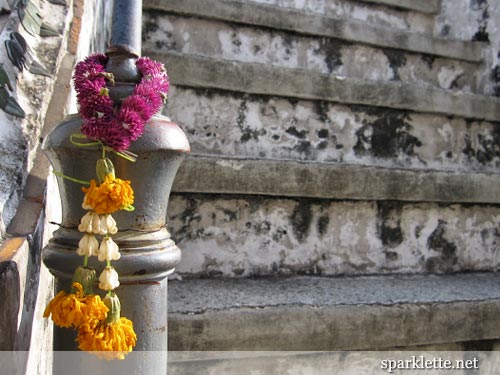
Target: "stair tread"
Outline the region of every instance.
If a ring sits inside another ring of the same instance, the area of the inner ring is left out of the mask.
[[[278,306],[293,306],[330,307],[346,305],[376,305],[421,304],[463,302],[474,302],[490,300],[500,300],[500,273],[468,273],[466,274],[434,275],[398,275],[339,277],[302,276],[284,277],[268,277],[251,279],[239,278],[221,278],[173,280],[169,281],[169,314],[199,314],[210,310],[215,311],[243,308],[260,308]]]
[[[397,8],[420,12],[430,14],[435,14],[439,13],[439,6],[440,8],[439,0],[421,0],[417,1],[411,0],[362,0],[362,1],[371,3],[397,7]]]
[[[265,64],[236,62],[191,55],[180,55],[176,53],[158,53],[158,51],[144,51],[152,58],[165,62],[168,68],[172,84],[190,87],[212,88],[254,94],[317,100],[411,110],[417,112],[453,115],[466,118],[500,121],[500,99],[495,97],[442,89],[414,84],[389,81],[372,81],[346,77],[333,76],[305,70],[270,66]]]
[[[470,273],[449,275],[402,275],[329,278],[300,276],[285,278],[235,279],[189,279],[169,282],[169,349],[174,350],[333,350],[382,348],[487,339],[500,337],[500,275],[496,273]]]
[[[337,39],[298,34],[292,34],[282,30],[257,28],[250,25],[237,25],[219,20],[203,19],[165,12],[150,11],[146,12],[146,27],[143,46],[144,50],[157,50],[204,56],[217,59],[266,64],[296,69],[303,69],[325,74],[359,78],[368,80],[397,81],[427,85],[448,89],[481,93],[490,90],[477,78],[478,74],[488,74],[476,63],[452,59],[445,57],[433,57],[397,50],[343,41]]]
[[[333,199],[343,199],[424,201],[483,203],[500,203],[500,175],[496,174],[463,172],[400,169],[339,163],[310,162],[285,160],[230,158],[219,156],[200,156],[192,155],[181,165],[172,188],[172,192],[239,194],[311,197]]]
[[[482,55],[481,51],[483,46],[482,42],[460,41],[436,38],[431,35],[371,25],[365,22],[328,17],[323,15],[308,13],[298,10],[253,2],[247,2],[232,0],[218,0],[212,3],[210,7],[206,7],[203,3],[196,0],[176,0],[167,2],[158,0],[145,0],[144,9],[152,9],[205,18],[209,18],[226,21],[289,31],[299,33],[333,38],[419,53],[441,56],[474,62],[482,62]]]

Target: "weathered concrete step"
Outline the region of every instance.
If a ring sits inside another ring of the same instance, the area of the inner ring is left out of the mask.
[[[298,10],[258,3],[232,0],[220,0],[214,1],[209,8],[204,3],[197,0],[173,0],[168,2],[159,0],[146,0],[143,7],[148,10],[157,10],[204,18],[209,18],[248,25],[284,30],[307,35],[321,36],[340,39],[348,41],[402,50],[475,62],[480,62],[482,58],[482,43],[446,40],[435,38],[429,35],[375,26],[360,21],[337,19],[317,14],[308,13]]]
[[[500,205],[487,205],[424,203],[407,203],[395,201],[360,201],[273,197],[252,195],[202,194],[183,194],[173,193],[169,203],[169,232],[184,253],[176,271],[183,276],[206,277],[220,276],[247,277],[271,275],[310,275],[327,276],[408,273],[412,274],[497,271],[500,267],[498,252],[498,229],[500,225]]]
[[[311,1],[281,0],[250,0],[251,2],[280,7],[293,9],[305,12],[338,19],[349,19],[358,21],[368,23],[374,26],[385,27],[428,34],[433,34],[437,15],[415,9],[421,4],[403,4],[409,1],[387,0],[372,0],[367,2],[356,0],[315,0]],[[429,2],[424,0],[424,5]],[[401,6],[394,5],[396,2]]]
[[[481,203],[500,204],[500,175],[481,173],[461,173],[425,170],[394,169],[369,166],[284,160],[250,159],[197,156],[193,155],[182,164],[175,179],[172,191],[182,193],[242,194],[249,195],[262,195],[335,199],[364,200],[396,200],[416,202]]]
[[[253,94],[357,104],[372,106],[411,110],[417,112],[442,114],[474,119],[481,119],[500,122],[500,99],[493,97],[469,94],[398,82],[385,82],[362,80],[352,78],[332,76],[303,70],[274,67],[262,64],[234,62],[197,56],[168,53],[159,53],[155,51],[144,51],[147,55],[165,63],[170,73],[172,84],[197,88],[212,88]]]
[[[237,350],[336,350],[375,349],[500,338],[500,275],[495,273],[479,273],[442,276],[377,276],[353,278],[330,278],[308,277],[247,279],[195,279],[169,282],[169,350],[206,350],[210,351]]]
[[[442,57],[438,58],[415,53],[348,42],[332,38],[303,35],[280,30],[231,23],[218,20],[197,18],[150,10],[144,13],[143,49],[161,52],[174,52],[242,62],[267,64],[272,66],[299,69],[333,75],[380,81],[398,81],[476,93],[489,93],[487,84],[489,80],[482,77],[491,74],[475,63]]]
[[[370,3],[386,5],[395,7],[400,9],[404,9],[426,13],[431,14],[438,14],[440,6],[439,0],[421,0],[417,1],[411,0],[362,0],[362,1]]]
[[[451,172],[473,172],[497,174],[500,163],[500,134],[497,123],[470,120],[454,117],[378,107],[348,105],[329,102],[247,94],[221,90],[172,86],[167,107],[164,113],[176,121],[188,135],[193,154],[217,157],[288,160],[363,165],[385,168],[428,170]]]

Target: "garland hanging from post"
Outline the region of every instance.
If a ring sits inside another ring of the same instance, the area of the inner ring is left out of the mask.
[[[101,156],[96,165],[97,180],[84,181],[71,177],[70,180],[86,185],[82,189],[85,194],[82,206],[88,212],[82,217],[78,229],[83,235],[76,250],[77,254],[83,257],[82,265],[74,271],[72,283],[72,292],[68,294],[64,291],[59,292],[49,303],[44,313],[44,317],[52,316],[55,325],[78,330],[77,341],[81,350],[92,352],[100,357],[108,359],[123,359],[135,346],[137,338],[131,321],[120,314],[120,301],[114,290],[120,285],[119,276],[111,262],[121,258],[118,246],[112,236],[118,232],[117,224],[111,214],[119,210],[133,211],[134,194],[130,181],[117,178],[112,161],[105,155],[109,151],[133,161],[135,156],[127,150],[132,142],[136,140],[143,134],[144,126],[161,108],[166,99],[169,86],[168,76],[162,64],[145,57],[140,58],[135,62],[141,78],[131,94],[120,104],[114,103],[110,97],[108,87],[114,85],[113,74],[106,72],[105,68],[108,58],[102,54],[94,54],[76,65],[74,79],[80,115],[83,120],[80,134],[76,134],[71,137],[71,142],[79,147],[100,145]],[[100,289],[107,291],[104,299],[94,293],[93,288],[97,280],[96,270],[88,265],[88,258],[96,255],[99,262],[106,262],[106,266],[98,278]],[[81,138],[87,139],[83,143],[74,141]],[[58,172],[59,176],[66,177]]]

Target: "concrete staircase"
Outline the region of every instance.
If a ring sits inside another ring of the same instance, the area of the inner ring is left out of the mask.
[[[452,39],[456,25],[445,24],[451,8],[448,0],[439,1],[373,0],[357,1],[217,0],[144,0],[143,54],[165,62],[173,85],[165,112],[187,132],[193,152],[178,172],[169,207],[169,224],[172,235],[183,251],[183,259],[176,272],[184,279],[170,282],[170,347],[174,350],[311,350],[366,349],[464,342],[500,338],[500,296],[498,292],[500,200],[500,101],[495,95],[494,64],[496,52],[483,33],[459,40]],[[471,326],[448,323],[463,316]],[[498,7],[490,6],[491,19],[500,14]],[[396,321],[398,329],[387,335],[383,335]],[[460,4],[453,10],[460,21]],[[428,325],[424,331],[418,329],[425,321]]]

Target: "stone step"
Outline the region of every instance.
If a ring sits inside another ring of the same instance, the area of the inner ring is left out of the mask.
[[[465,172],[461,173],[427,170],[416,170],[373,167],[369,166],[329,163],[305,162],[285,160],[228,158],[192,155],[181,165],[171,191],[179,193],[233,194],[287,197],[299,197],[348,200],[394,200],[414,202],[481,203],[500,204],[500,174],[492,174]]]
[[[500,222],[500,205],[423,203],[388,201],[357,201],[248,195],[173,193],[169,203],[169,231],[182,251],[182,260],[176,271],[183,276],[206,277],[218,276],[233,277],[245,277],[300,274],[329,276],[401,273],[449,273],[463,271],[497,271],[500,267],[500,260],[497,249],[498,229]]]
[[[427,34],[417,33],[372,25],[366,22],[349,19],[340,19],[289,8],[276,6],[250,1],[228,0],[219,0],[212,2],[210,7],[196,0],[174,0],[166,2],[159,0],[145,0],[143,9],[169,12],[182,15],[220,20],[234,23],[287,31],[295,33],[339,39],[351,42],[401,50],[474,62],[481,62],[483,43],[439,39]]]
[[[333,2],[249,1],[215,0],[209,8],[194,0],[164,2],[145,0],[144,54],[165,63],[173,84],[165,112],[187,132],[194,153],[179,170],[169,207],[169,230],[183,251],[183,260],[177,269],[180,275],[242,277],[307,274],[328,276],[403,273],[446,273],[462,271],[496,271],[500,264],[495,248],[500,215],[498,188],[500,98],[466,92],[490,93],[491,78],[481,57],[483,44],[432,38],[430,30],[417,34],[413,28],[385,27],[351,17],[357,7],[387,12],[388,20],[397,12],[431,18],[414,10],[397,11],[385,4],[342,2],[350,10],[341,18],[311,7],[327,5]]]
[[[194,279],[169,282],[169,351],[235,351],[239,350],[270,351],[315,351],[384,349],[398,347],[496,339],[500,338],[500,275],[495,273],[476,273],[441,276],[403,276],[399,275],[337,278],[304,277],[244,279]]]
[[[500,99],[488,96],[476,95],[424,86],[399,82],[386,82],[363,80],[347,77],[339,77],[302,70],[268,66],[264,64],[235,62],[190,55],[181,55],[173,53],[160,53],[148,50],[144,53],[166,64],[170,73],[172,84],[196,88],[206,88],[261,95],[354,104],[407,110],[425,113],[431,113],[491,121],[500,121]]]
[[[171,90],[165,113],[177,122],[188,135],[193,154],[223,158],[288,160],[302,162],[339,163],[386,168],[426,170],[446,172],[497,174],[500,158],[498,126],[494,123],[470,120],[442,115],[419,113],[403,110],[340,104],[329,102],[248,94],[209,88],[194,88],[175,86]]]
[[[375,0],[368,1],[350,0],[308,0],[304,1],[286,0],[249,0],[256,3],[291,9],[338,19],[351,19],[380,27],[385,27],[422,33],[433,34],[436,18],[436,14],[428,13],[435,8],[432,0],[429,2],[424,0],[423,4],[412,4],[405,0],[401,1],[397,0],[383,0],[379,1]],[[423,12],[418,8],[422,8],[427,6],[429,4],[428,12]],[[439,5],[437,12],[442,8]]]
[[[279,67],[291,68],[332,75],[379,81],[398,81],[477,93],[488,93],[489,72],[485,72],[485,67],[476,63],[444,57],[439,57],[387,48],[381,48],[360,43],[354,43],[323,36],[305,35],[286,31],[232,23],[218,20],[193,18],[188,16],[150,10],[145,12],[144,31],[144,49],[159,52],[173,52],[248,63],[259,63]]]
[[[438,14],[439,12],[440,4],[439,0],[422,0],[418,1],[410,0],[363,0],[361,1],[376,4],[381,4],[398,8],[399,9],[403,9],[421,12],[429,14]]]

